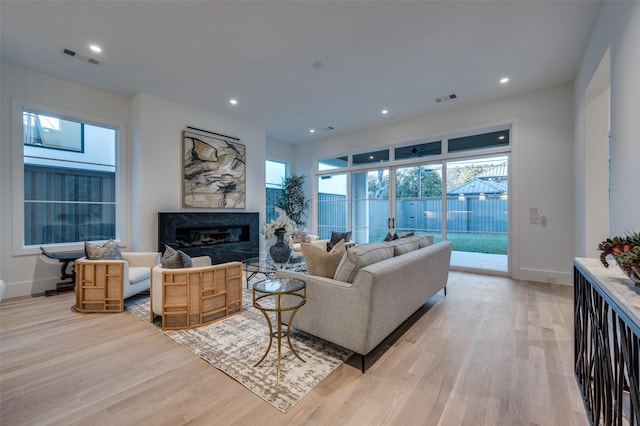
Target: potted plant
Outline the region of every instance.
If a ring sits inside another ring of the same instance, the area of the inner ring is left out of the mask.
[[[636,232],[632,232],[624,236],[615,236],[612,238],[608,238],[600,243],[597,248],[601,251],[600,259],[605,267],[609,266],[606,257],[611,254],[615,259],[617,264],[625,273],[631,279],[636,283],[636,285],[640,284],[640,233]]]
[[[284,211],[287,217],[293,221],[299,227],[303,227],[306,223],[305,219],[307,216],[310,205],[310,200],[305,198],[303,187],[305,176],[293,174],[283,179],[283,195],[276,201],[276,206]]]

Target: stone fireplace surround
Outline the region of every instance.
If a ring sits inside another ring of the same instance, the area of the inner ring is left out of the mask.
[[[210,257],[213,265],[233,261],[239,261],[259,255],[259,212],[158,212],[158,251],[163,252],[166,245],[183,251],[192,257],[206,255]]]

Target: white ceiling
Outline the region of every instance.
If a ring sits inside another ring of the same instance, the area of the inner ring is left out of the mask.
[[[573,81],[600,3],[586,0],[420,1],[239,1],[92,1],[0,1],[1,60],[130,97],[141,91],[235,119],[266,130],[269,138],[291,143],[301,143],[448,108]],[[98,66],[61,53],[67,48],[100,61]],[[454,93],[458,99],[438,104],[433,99]],[[90,53],[88,43],[99,43],[104,49],[101,54]],[[508,86],[497,83],[502,76],[511,77]],[[228,102],[230,97],[236,97],[240,103],[233,108]],[[383,108],[390,109],[387,117],[380,114]],[[319,131],[332,125],[336,131]],[[317,60],[323,64],[319,69],[313,66]],[[312,136],[310,128],[320,129]]]

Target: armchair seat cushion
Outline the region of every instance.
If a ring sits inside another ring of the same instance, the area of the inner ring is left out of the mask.
[[[150,279],[151,273],[151,269],[148,267],[129,267],[129,284],[132,285],[136,284],[144,280]]]

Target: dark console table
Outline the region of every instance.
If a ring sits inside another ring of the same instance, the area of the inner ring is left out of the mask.
[[[598,259],[574,259],[574,350],[575,374],[591,424],[616,425],[640,425],[640,290],[615,264],[606,269]]]
[[[71,265],[71,272],[69,272],[69,267],[71,263],[85,255],[85,251],[61,252],[50,252],[40,246],[41,253],[47,257],[61,262],[61,279],[63,281],[56,284],[56,289],[52,290],[46,290],[44,295],[48,296],[55,295],[64,292],[73,291],[75,287],[75,270],[73,265]]]

